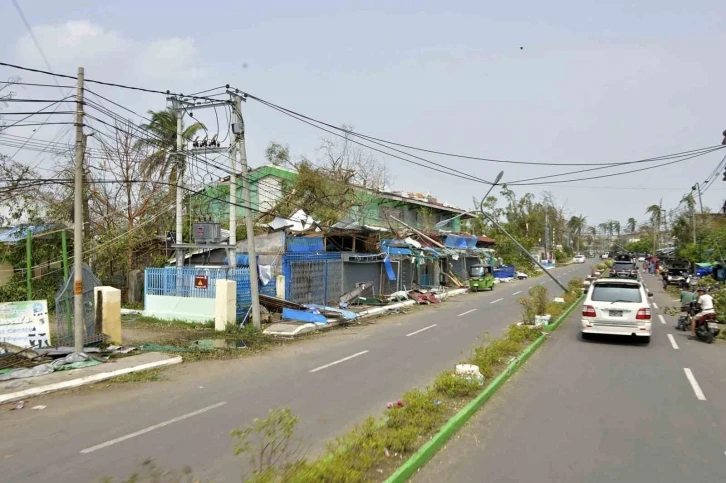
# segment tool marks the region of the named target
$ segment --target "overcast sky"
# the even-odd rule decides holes
[[[586,0],[545,2],[392,1],[160,1],[18,0],[54,72],[74,74],[80,64],[89,78],[186,93],[231,84],[270,101],[336,125],[351,124],[359,132],[424,148],[498,159],[568,163],[601,163],[630,161],[720,144],[726,124],[726,1],[712,0],[686,2],[671,0],[631,2]],[[673,208],[694,183],[704,181],[725,155],[725,151],[635,174],[547,186],[517,187],[516,193],[550,191],[573,214],[584,214],[593,225],[606,219],[646,221],[645,208],[663,198],[664,207]],[[257,167],[269,140],[289,144],[293,154],[313,156],[323,133],[251,101],[244,107],[250,164]],[[430,192],[443,200],[467,208],[487,187],[389,158],[385,160],[393,176],[393,189]],[[1,60],[45,69],[45,64],[10,0],[0,3]],[[581,169],[577,167],[534,166],[472,161],[418,153],[423,157],[489,180],[503,169],[505,182]],[[137,110],[164,109],[165,97],[114,89],[98,90],[116,101]],[[704,196],[704,205],[719,209],[726,194],[721,175]],[[42,78],[0,67],[0,79],[19,74],[26,82]],[[623,167],[580,175],[591,176],[628,169]],[[35,137],[50,140],[56,131],[49,129]],[[207,126],[216,128],[214,117],[204,117]],[[43,96],[35,89],[19,96]],[[43,93],[59,97],[58,90]]]

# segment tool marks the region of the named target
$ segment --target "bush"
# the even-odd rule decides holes
[[[568,289],[568,292],[581,292],[582,287],[583,285],[584,279],[575,277],[570,280],[567,285]]]
[[[520,343],[532,341],[539,337],[541,334],[541,330],[539,327],[535,327],[522,325],[511,325],[508,330],[507,335],[508,339],[517,343]]]
[[[521,306],[521,310],[522,320],[523,324],[530,325],[534,325],[535,321],[535,317],[537,313],[534,301],[531,297],[523,297],[517,300]]]
[[[433,386],[433,392],[438,395],[450,398],[455,398],[469,396],[473,394],[480,389],[480,385],[477,380],[470,379],[456,375],[452,370],[441,373],[435,380]]]
[[[611,268],[614,264],[614,260],[610,259],[609,259],[605,261],[605,264],[607,268]]]
[[[596,269],[599,271],[602,271],[606,269],[607,267],[608,266],[604,263],[599,263],[596,265]]]
[[[492,377],[498,365],[506,363],[508,358],[519,353],[521,348],[520,344],[514,341],[506,339],[500,339],[494,341],[487,345],[475,348],[469,362],[479,367],[480,371],[487,379]]]
[[[545,315],[549,301],[549,297],[547,288],[541,285],[537,285],[529,289],[529,294],[532,299],[536,313],[536,315]]]

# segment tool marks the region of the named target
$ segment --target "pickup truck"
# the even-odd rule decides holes
[[[636,267],[634,263],[630,261],[616,261],[611,268],[610,275],[611,278],[625,278],[638,279],[638,272]]]
[[[665,287],[669,285],[687,286],[690,278],[689,269],[685,268],[669,268],[663,275],[663,286]]]

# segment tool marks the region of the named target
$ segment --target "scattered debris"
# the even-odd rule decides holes
[[[471,381],[475,381],[479,383],[479,385],[483,385],[485,381],[484,377],[481,373],[478,366],[470,364],[458,364],[455,368],[455,374],[460,377],[464,378]]]
[[[189,345],[190,348],[201,350],[230,349],[243,349],[248,347],[243,340],[210,339],[194,340]]]
[[[14,405],[13,410],[18,410],[23,409],[25,405],[25,401],[21,400],[22,401],[19,401]]]
[[[37,405],[31,408],[33,410],[42,410],[46,409],[47,406],[45,405]]]
[[[565,302],[564,298],[560,297],[555,297],[553,300],[553,302],[558,303],[565,303]]]

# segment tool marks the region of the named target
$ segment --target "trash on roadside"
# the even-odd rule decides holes
[[[470,381],[475,381],[479,383],[479,385],[483,385],[485,380],[484,376],[481,373],[478,366],[470,364],[460,364],[455,367],[455,374],[459,377],[465,378]]]
[[[42,410],[46,408],[48,406],[42,405],[37,405],[31,408],[33,410]]]
[[[204,339],[200,340],[197,340],[190,342],[189,347],[193,349],[202,350],[229,349],[243,349],[247,347],[246,343],[242,340],[213,339]]]
[[[18,410],[23,409],[25,405],[25,401],[21,400],[22,401],[19,401],[14,405],[13,410]]]
[[[564,298],[560,297],[555,297],[553,300],[553,302],[558,303],[565,303],[565,302]]]

